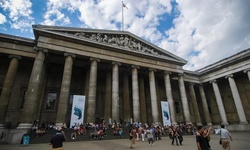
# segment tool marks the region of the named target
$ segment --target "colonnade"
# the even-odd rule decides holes
[[[39,94],[43,78],[45,54],[49,51],[43,49],[35,48],[37,55],[35,59],[27,91],[26,98],[21,116],[21,122],[17,128],[27,128],[31,127],[32,123],[38,114]],[[132,69],[132,108],[127,108],[130,104],[128,94],[129,85],[128,74],[123,76],[124,94],[124,117],[130,117],[130,111],[133,111],[133,119],[136,121],[145,121],[146,115],[145,105],[146,105],[145,95],[141,94],[144,90],[144,80],[142,77],[138,78],[138,70],[141,66],[131,65]],[[68,100],[70,92],[71,77],[73,65],[73,60],[76,56],[73,54],[65,53],[65,62],[58,107],[56,119],[56,124],[61,125],[66,122],[65,117],[67,112]],[[106,82],[112,84],[111,89],[105,89],[113,92],[110,94],[106,94],[106,100],[110,97],[112,98],[112,102],[105,101],[104,118],[112,117],[112,120],[119,120],[120,116],[119,115],[120,108],[119,103],[119,67],[122,64],[118,62],[112,62],[112,74],[107,73],[106,78]],[[3,126],[11,93],[11,91],[17,70],[20,57],[18,56],[10,56],[11,59],[9,67],[4,83],[0,101],[0,127]],[[97,76],[98,64],[101,59],[90,58],[91,63],[90,66],[90,70],[88,90],[87,106],[86,110],[87,122],[95,122],[96,102]],[[155,73],[156,69],[152,68],[148,68],[151,109],[153,122],[160,122],[159,112],[160,112],[158,104],[155,77]],[[232,75],[228,75],[227,77],[231,89],[238,115],[240,120],[240,124],[248,124],[236,84]],[[184,74],[179,74],[178,79],[184,119],[186,123],[191,123],[190,109],[188,103],[184,81]],[[171,72],[167,71],[164,71],[164,79],[167,99],[169,103],[171,120],[172,124],[176,124],[176,118],[175,109],[171,86],[170,77]],[[228,125],[226,114],[219,89],[216,80],[210,82],[213,88],[222,122],[223,124]],[[208,106],[203,86],[199,84],[199,90],[202,104],[202,108],[207,125],[212,125],[211,117],[209,113]],[[192,82],[189,87],[195,120],[196,124],[201,124],[201,119],[194,90],[194,85]],[[249,82],[250,80],[250,70],[243,71],[248,74]],[[111,112],[108,108],[107,107],[111,108]]]

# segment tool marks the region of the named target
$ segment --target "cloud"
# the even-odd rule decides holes
[[[181,14],[176,18],[174,20],[174,27],[167,31],[166,30],[166,34],[170,36],[167,38],[168,42],[163,41],[161,45],[168,49],[170,46],[170,51],[175,53],[179,56],[190,61],[184,68],[190,70],[195,70],[220,60],[224,58],[232,55],[239,51],[250,47],[250,36],[249,32],[250,26],[250,19],[248,16],[250,13],[249,5],[250,7],[250,2],[246,0],[238,1],[218,0],[202,1],[198,1],[194,0],[188,1],[178,1],[178,10]]]
[[[2,7],[4,11],[9,12],[8,18],[9,17],[10,19],[9,24],[10,22],[11,28],[12,28],[21,30],[22,32],[27,31],[34,22],[34,18],[31,16],[32,12],[31,7],[32,7],[32,3],[28,0],[7,0],[0,2],[0,6]]]
[[[7,22],[6,18],[1,12],[0,14],[0,24],[3,24]]]

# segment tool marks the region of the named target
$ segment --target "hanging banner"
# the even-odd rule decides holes
[[[169,106],[167,101],[161,101],[162,114],[163,120],[163,125],[166,126],[166,125],[171,126],[171,122],[169,110]]]
[[[80,124],[78,125],[83,124],[84,118],[85,102],[85,96],[81,95],[73,95],[73,101],[72,106],[71,117],[70,126],[71,128],[76,125],[78,124]]]

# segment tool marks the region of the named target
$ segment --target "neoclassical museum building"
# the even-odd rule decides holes
[[[232,56],[198,70],[194,71],[183,70],[183,67],[187,61],[127,31],[118,31],[52,26],[33,25],[35,39],[29,39],[0,33],[0,125],[1,131],[9,127],[17,132],[30,128],[36,119],[41,124],[45,122],[52,122],[58,125],[69,124],[72,108],[72,95],[84,95],[86,99],[84,115],[84,123],[94,123],[98,118],[107,121],[112,117],[112,120],[129,119],[143,123],[162,122],[161,101],[168,101],[171,124],[182,122],[206,125],[215,125],[226,124],[230,130],[250,130],[249,124],[250,118],[250,48]]]

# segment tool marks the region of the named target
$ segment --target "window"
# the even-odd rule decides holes
[[[19,104],[21,104],[20,108],[22,111],[24,104],[27,92],[27,89],[22,89],[22,91],[21,95],[22,93],[21,98],[21,103]]]
[[[179,102],[174,102],[175,106],[175,109],[176,113],[180,113],[180,109]]]
[[[57,93],[55,92],[48,92],[47,96],[46,105],[46,110],[55,110],[55,108],[57,97]]]

